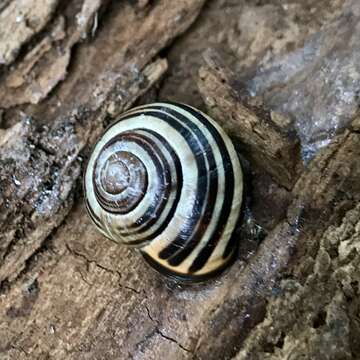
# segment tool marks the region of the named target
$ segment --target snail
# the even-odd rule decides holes
[[[237,240],[233,234],[240,213],[243,185],[241,165],[233,144],[221,127],[210,117],[188,105],[166,102],[137,107],[126,112],[110,125],[96,144],[89,158],[84,175],[84,190],[86,207],[93,222],[104,236],[118,243],[137,248],[149,264],[161,273],[180,280],[194,282],[202,281],[220,273],[230,264],[236,255]]]

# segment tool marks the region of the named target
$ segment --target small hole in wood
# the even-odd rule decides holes
[[[326,324],[326,318],[327,314],[326,311],[322,310],[321,310],[314,319],[313,322],[313,328],[317,329],[318,328]]]

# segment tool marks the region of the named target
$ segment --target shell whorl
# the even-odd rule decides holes
[[[231,260],[236,249],[236,241],[232,235],[240,212],[242,197],[242,173],[238,157],[231,141],[221,128],[209,117],[188,105],[168,103],[157,103],[136,108],[125,113],[108,128],[95,146],[88,163],[84,176],[85,198],[88,211],[94,223],[105,236],[119,243],[139,247],[146,260],[153,266],[163,273],[185,279],[200,280],[224,268]]]

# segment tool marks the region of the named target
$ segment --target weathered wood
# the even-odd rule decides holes
[[[29,24],[37,19],[31,20],[31,15],[42,15],[42,21],[49,22],[46,35],[39,40],[14,67],[11,71],[5,72],[3,81],[0,86],[1,107],[7,108],[28,103],[37,104],[44,100],[55,87],[66,78],[68,67],[70,63],[72,49],[75,45],[89,37],[94,36],[97,30],[100,14],[107,6],[109,1],[102,0],[92,1],[84,1],[79,13],[74,14],[74,21],[69,21],[69,15],[66,19],[63,13],[56,14],[53,21],[49,15],[46,19],[42,13],[38,14],[37,6],[44,9],[46,3],[52,4],[53,11],[58,2],[43,1],[27,2],[32,14],[25,12],[22,4],[12,4],[9,8],[16,6],[16,10],[21,12],[14,17],[5,16],[0,27],[11,31],[12,28],[21,29],[23,25],[28,29]],[[20,48],[25,40],[15,31],[10,38],[14,47]],[[73,6],[69,1],[63,11],[65,13],[74,11]],[[29,33],[29,37],[36,35],[42,29],[38,27]],[[14,9],[6,9],[12,11]]]
[[[298,181],[293,191],[295,199],[288,211],[288,220],[292,227],[292,234],[298,237],[296,251],[293,255],[293,266],[287,270],[287,278],[282,281],[269,299],[268,310],[263,322],[249,337],[236,359],[263,359],[267,352],[270,359],[283,358],[295,353],[307,358],[342,359],[356,358],[359,347],[358,303],[360,274],[358,270],[360,262],[359,241],[360,155],[360,138],[358,130],[359,118],[353,122],[351,130],[338,137],[310,164],[310,168]]]
[[[54,12],[58,2],[57,0],[27,1],[22,0],[17,2],[10,2],[3,10],[0,15],[0,65],[8,65],[13,62],[21,48],[30,38],[43,29],[46,24],[50,21],[51,17]]]
[[[360,279],[359,272],[359,251],[358,246],[360,209],[357,205],[353,210],[348,212],[339,226],[330,227],[321,238],[319,249],[312,257],[303,258],[303,276],[284,279],[276,289],[268,304],[268,309],[263,322],[257,326],[248,338],[235,359],[239,360],[250,359],[271,359],[288,358],[296,354],[308,359],[318,358],[325,359],[357,359],[359,348],[358,297],[359,293],[357,285]]]
[[[358,87],[360,76],[360,45],[357,40],[360,35],[360,3],[356,0],[346,0],[338,17],[308,38],[304,45],[290,52],[286,52],[281,56],[277,56],[264,63],[260,63],[242,78],[248,91],[257,96],[261,96],[265,104],[270,108],[292,119],[302,144],[302,156],[307,161],[312,158],[319,148],[328,144],[330,137],[348,126],[358,111]],[[330,5],[328,0],[326,5]]]
[[[163,359],[282,358],[294,356],[350,358],[359,348],[360,331],[357,320],[359,305],[359,252],[358,245],[360,177],[359,151],[359,119],[355,119],[351,127],[337,137],[303,170],[297,151],[298,144],[286,120],[255,104],[253,100],[238,93],[239,83],[231,71],[208,61],[199,80],[204,95],[207,91],[217,105],[215,115],[238,143],[242,143],[255,174],[250,202],[247,209],[256,218],[246,218],[247,222],[265,223],[268,234],[258,247],[243,248],[239,259],[224,276],[197,287],[182,287],[162,277],[147,266],[136,252],[107,241],[96,230],[87,216],[81,194],[81,168],[91,146],[107,124],[156,83],[167,69],[167,61],[155,57],[178,34],[184,31],[199,13],[203,0],[175,1],[170,8],[167,1],[140,1],[124,2],[86,1],[81,3],[67,2],[57,8],[45,27],[44,33],[38,30],[36,37],[18,43],[19,54],[8,61],[13,61],[13,68],[4,68],[0,84],[4,124],[12,126],[0,133],[1,234],[0,239],[0,357],[6,359]],[[258,207],[268,208],[268,214],[258,219]],[[41,88],[41,97],[29,91],[33,86]],[[263,173],[271,174],[280,185],[273,184]],[[277,163],[275,148],[282,154]],[[55,48],[61,51],[57,61]],[[284,149],[296,154],[294,159]]]
[[[274,177],[278,183],[288,188],[292,186],[297,176],[302,169],[302,165],[299,141],[295,133],[293,125],[290,120],[285,117],[264,108],[250,103],[246,97],[241,98],[235,87],[236,76],[220,62],[220,57],[213,51],[207,51],[204,55],[206,65],[200,68],[198,86],[204,100],[209,110],[217,120],[240,144],[241,148],[251,161]]]
[[[297,182],[292,193],[294,201],[289,206],[287,216],[265,239],[252,259],[244,270],[236,279],[229,290],[223,308],[210,320],[215,324],[198,345],[198,351],[204,354],[214,354],[214,359],[227,349],[229,356],[234,353],[230,344],[238,344],[239,348],[253,326],[252,319],[255,318],[255,322],[263,321],[266,328],[265,309],[272,309],[270,304],[277,303],[277,296],[281,293],[277,281],[285,275],[290,278],[294,278],[294,282],[302,283],[307,274],[303,271],[309,264],[309,260],[315,258],[319,248],[319,242],[314,239],[320,239],[330,226],[339,226],[346,211],[354,208],[360,200],[360,187],[359,183],[360,175],[360,134],[353,131],[347,131],[342,135],[337,137],[328,148],[324,149],[313,161]],[[266,344],[255,339],[255,334],[251,344],[266,351]],[[297,315],[289,316],[286,331],[293,326]],[[274,347],[282,334],[278,334],[269,342]],[[220,340],[209,342],[205,340],[209,337]],[[321,307],[314,306],[313,312],[320,311]],[[223,335],[220,339],[216,336],[220,331]],[[274,332],[283,330],[279,325]],[[336,333],[330,332],[331,336],[336,337]],[[261,334],[266,339],[267,332]],[[349,342],[349,334],[344,334]],[[254,358],[263,358],[260,351],[259,356]],[[295,309],[287,308],[290,313]],[[349,346],[346,352],[351,352]],[[281,312],[281,307],[276,310]],[[246,360],[246,356],[240,358]],[[304,317],[309,315],[305,313]]]

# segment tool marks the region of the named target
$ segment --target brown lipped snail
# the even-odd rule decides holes
[[[87,210],[92,220],[103,235],[118,243],[138,248],[149,264],[163,274],[185,281],[201,281],[220,273],[230,264],[236,255],[238,242],[233,233],[239,216],[242,201],[243,183],[241,165],[233,144],[221,127],[211,118],[192,107],[182,104],[164,102],[137,107],[122,114],[115,122],[110,125],[96,144],[90,156],[84,175],[84,191]]]

